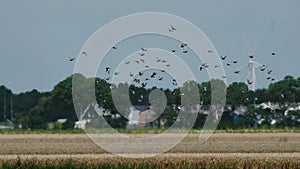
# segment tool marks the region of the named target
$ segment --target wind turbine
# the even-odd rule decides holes
[[[255,61],[254,58],[254,54],[256,46],[256,42],[255,41],[254,52],[251,54],[250,54],[245,37],[245,34],[244,37],[244,41],[247,51],[247,52],[249,59],[248,64],[242,66],[235,71],[236,72],[240,72],[242,68],[248,68],[248,72],[249,70],[247,77],[247,84],[252,86],[252,90],[255,91],[256,89],[257,80],[256,77],[256,69],[261,69],[259,70],[264,71],[266,69],[267,65],[265,64],[261,64]]]

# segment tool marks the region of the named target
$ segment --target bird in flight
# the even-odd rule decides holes
[[[83,55],[87,56],[87,53],[84,51],[80,54]]]
[[[222,60],[224,60],[228,57],[226,55],[224,56],[220,56]]]
[[[134,81],[134,82],[139,83],[140,83],[140,79],[135,78]]]
[[[154,78],[156,74],[156,73],[157,72],[153,72],[151,76],[149,77]]]
[[[108,74],[110,74],[110,67],[106,67],[105,69]]]
[[[176,28],[172,25],[170,25],[169,30],[169,32],[172,32],[176,30]]]
[[[173,53],[177,51],[174,49],[170,51],[173,52]]]
[[[129,65],[128,64],[131,62],[129,60],[125,60],[125,64]]]
[[[177,82],[174,78],[173,81],[172,85],[173,83],[173,85],[177,85]]]
[[[241,71],[238,70],[234,71],[234,73],[239,74],[240,72]]]
[[[233,60],[232,63],[236,64],[238,61],[237,60]]]
[[[172,25],[171,24],[171,28],[173,31],[177,29]]]
[[[147,84],[147,82],[143,82],[142,84],[141,82],[142,87],[145,87]]]
[[[273,70],[268,70],[267,74],[271,74]]]
[[[140,99],[139,97],[138,102],[142,102],[143,100],[143,95],[140,95]]]
[[[135,93],[136,88],[134,86],[130,86],[130,90],[132,91],[132,94],[136,94]]]
[[[68,60],[71,62],[75,60],[75,58],[68,57],[70,58]]]
[[[250,60],[251,59],[255,57],[253,55],[249,55]]]
[[[116,50],[117,48],[118,47],[114,46],[111,48]]]
[[[156,62],[160,62],[162,60],[160,58],[156,57]]]
[[[248,78],[247,81],[250,86],[253,82],[254,81],[250,81]]]
[[[205,68],[208,68],[209,67],[208,63],[204,63],[201,65]]]
[[[142,47],[141,46],[141,50],[144,52],[148,50],[147,49]]]
[[[272,52],[271,55],[273,55],[273,56],[277,54],[274,52]]]
[[[187,46],[187,44],[186,43],[182,43],[180,47],[183,48]]]
[[[182,53],[187,53],[188,51],[187,50],[183,50]]]
[[[144,56],[146,54],[144,52],[140,52],[139,54],[140,56]]]

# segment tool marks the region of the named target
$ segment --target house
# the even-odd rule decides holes
[[[8,122],[0,122],[0,131],[1,129],[8,130],[6,129],[10,130],[13,130],[14,128],[14,123],[12,121],[8,120],[6,121]]]
[[[75,124],[74,128],[77,129],[86,129],[88,123],[89,123],[94,119],[98,118],[100,116],[111,116],[111,112],[109,110],[105,110],[105,109],[101,107],[96,103],[97,104],[89,104],[78,116],[78,118],[79,120],[75,122]]]
[[[156,121],[155,117],[156,113],[152,110],[151,111],[150,106],[138,105],[136,106],[134,106],[130,107],[130,112],[128,118],[127,129],[143,128],[148,127],[156,127]]]
[[[62,124],[66,123],[68,120],[66,119],[58,119],[54,122],[48,123],[47,126],[48,124],[48,129],[56,129],[54,128],[59,129],[55,127],[59,127],[55,125],[60,124],[61,124],[61,126],[62,128]]]
[[[156,127],[156,119],[155,117],[156,113],[152,110],[149,109],[145,110],[141,112],[140,111],[139,126],[141,128],[151,127],[154,128]]]
[[[139,124],[139,120],[140,116],[139,115],[140,111],[133,106],[131,107],[130,108],[130,112],[128,118],[128,122],[126,128],[127,129],[133,129],[138,128]]]

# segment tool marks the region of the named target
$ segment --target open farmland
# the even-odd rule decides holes
[[[80,166],[84,167],[108,166],[117,168],[121,166],[131,168],[142,168],[146,167],[155,168],[180,168],[184,167],[193,168],[216,168],[220,167],[241,168],[258,168],[262,167],[277,168],[297,168],[300,164],[300,133],[216,133],[205,143],[198,143],[199,134],[189,134],[183,141],[163,155],[142,159],[130,159],[113,155],[98,147],[87,135],[83,134],[31,134],[27,135],[17,134],[8,134],[0,135],[0,162],[2,166],[11,166],[24,164],[31,162],[26,166],[35,164],[39,166],[58,165],[69,165],[75,168]],[[132,136],[145,137],[152,136],[149,134],[132,135]]]

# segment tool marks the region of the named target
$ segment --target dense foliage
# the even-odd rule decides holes
[[[129,99],[132,105],[147,105],[149,102],[149,93],[157,88],[146,88],[134,86],[126,83],[117,86],[109,84],[105,80],[97,78],[86,78],[79,74],[75,74],[58,83],[51,92],[41,92],[34,90],[18,94],[13,94],[12,91],[4,86],[0,86],[0,121],[5,121],[5,119],[13,119],[14,123],[19,125],[23,128],[40,129],[44,129],[48,127],[48,123],[54,122],[58,119],[67,119],[67,122],[62,125],[54,124],[56,129],[66,129],[73,128],[75,121],[79,120],[74,110],[86,109],[91,99],[89,95],[94,92],[99,106],[111,112],[111,116],[106,117],[109,124],[116,128],[125,128],[127,119],[123,117],[116,119],[116,114],[120,114],[119,110],[126,112],[126,105],[121,105],[121,107],[115,107],[111,93],[111,89],[117,89],[112,92],[118,92],[129,89]],[[298,127],[300,123],[300,113],[298,109],[300,101],[300,78],[295,78],[287,75],[284,79],[270,84],[268,88],[264,89],[258,89],[255,91],[250,91],[245,83],[241,82],[235,82],[224,88],[227,90],[226,103],[222,118],[219,124],[219,129],[236,128],[247,128],[263,126],[268,128],[273,127],[273,128],[286,126],[293,127]],[[167,89],[161,89],[165,94],[167,101],[164,111],[159,118],[167,119],[165,125],[167,127],[173,124],[178,114],[178,108],[181,104],[181,100],[182,94],[178,87],[173,90]],[[211,83],[219,85],[221,89],[225,84],[220,80],[213,80],[199,84],[193,82],[186,82],[183,87],[194,85],[198,87],[200,97],[199,99],[203,110],[209,110],[212,99],[212,94]],[[80,81],[80,92],[75,95],[79,97],[87,98],[86,102],[73,105],[74,101],[79,98],[72,98],[72,82],[73,76],[77,76]],[[205,114],[199,113],[193,128],[198,129],[202,128],[206,118]],[[259,104],[269,102],[279,106],[275,109],[258,107]],[[234,112],[241,107],[245,107],[246,111],[240,114]],[[10,107],[11,109],[11,98],[13,101],[13,118],[11,118]],[[91,81],[95,84],[95,91],[92,90]],[[120,95],[120,97],[128,98],[128,95]],[[143,95],[143,100],[139,97]],[[216,94],[223,91],[217,91]]]

